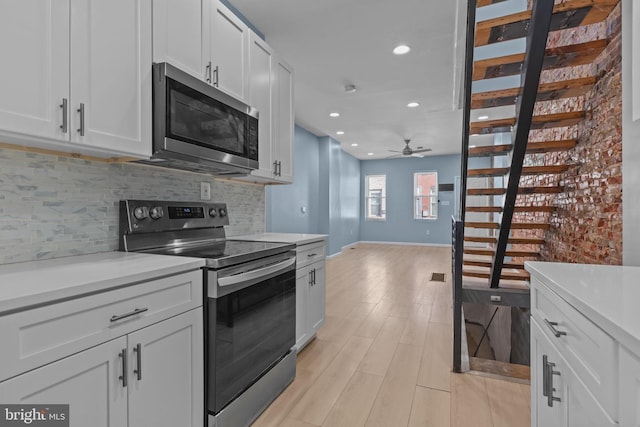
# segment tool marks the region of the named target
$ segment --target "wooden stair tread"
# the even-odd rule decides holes
[[[529,250],[525,250],[507,249],[504,256],[513,257],[537,257],[540,253],[537,251]],[[496,251],[492,248],[483,248],[467,247],[463,247],[463,253],[474,255],[482,255],[493,256]]]
[[[536,98],[536,102],[575,97],[582,95],[592,88],[596,81],[596,77],[588,77],[569,80],[559,81],[541,84],[538,89],[538,93]],[[471,109],[489,108],[516,104],[516,98],[520,95],[521,91],[520,87],[478,93],[472,94]]]
[[[541,229],[546,230],[551,226],[547,223],[525,222],[524,223],[512,222],[511,229]],[[501,224],[494,222],[464,222],[465,227],[473,228],[492,229],[499,229]]]
[[[533,187],[519,187],[518,194],[555,194],[563,192],[563,187],[557,186],[535,186]],[[480,195],[502,195],[506,193],[506,188],[475,188],[467,190],[467,196]]]
[[[617,4],[619,0],[568,0],[554,6],[550,27],[550,31],[554,31],[577,27],[583,25],[587,25],[603,21]],[[531,10],[524,11],[479,22],[476,25],[475,47],[497,42],[526,37],[532,14]]]
[[[528,237],[511,237],[507,240],[509,244],[531,244],[540,245],[544,243],[544,239],[540,238]],[[493,237],[477,236],[466,236],[465,234],[464,239],[465,242],[484,243],[495,244],[497,239],[498,238]]]
[[[515,206],[514,211],[517,212],[552,212],[555,210],[554,206]],[[503,211],[503,208],[499,206],[468,206],[464,209],[468,212],[494,213],[499,213]]]
[[[546,166],[525,166],[522,170],[522,175],[556,174],[564,172],[569,169],[569,165],[550,165]],[[468,169],[468,178],[477,177],[497,177],[506,175],[509,171],[509,167],[503,167],[499,168],[490,168]]]
[[[532,117],[531,129],[542,129],[571,126],[577,124],[585,117],[585,111],[572,111],[570,112],[565,112],[541,115],[537,115]],[[470,123],[470,134],[486,134],[506,132],[511,132],[511,127],[515,125],[516,118],[505,118]]]
[[[543,70],[570,67],[593,63],[598,56],[603,52],[609,42],[605,39],[600,39],[587,42],[550,48],[546,48],[543,66]],[[515,54],[492,58],[485,59],[474,62],[473,77],[473,81],[494,78],[521,74],[525,57],[524,53]]]
[[[529,273],[525,271],[521,272],[516,272],[504,271],[500,274],[501,279],[510,280],[516,280],[529,281],[530,277]],[[462,275],[464,276],[490,279],[490,271],[480,271],[465,269],[463,269]]]
[[[563,151],[573,148],[576,144],[576,140],[559,140],[555,141],[536,142],[528,142],[526,150],[527,154],[543,153],[548,152]],[[512,145],[510,144],[504,144],[502,145],[498,145],[480,146],[469,148],[469,157],[482,157],[506,155],[511,151]]]
[[[485,260],[473,259],[469,259],[463,258],[463,264],[469,266],[481,267],[486,268],[492,268],[492,260],[489,259]],[[503,267],[507,269],[522,270],[524,271],[524,262],[506,261],[503,263]]]

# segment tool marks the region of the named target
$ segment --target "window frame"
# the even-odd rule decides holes
[[[386,221],[386,180],[387,174],[372,174],[370,175],[365,175],[365,183],[364,206],[364,216],[366,221]],[[374,177],[384,177],[384,194],[377,196],[370,196],[371,191],[369,187],[370,178]],[[380,216],[370,216],[370,202],[374,199],[378,199],[381,201],[379,202],[380,210],[384,213]],[[376,189],[372,191],[378,191],[382,192],[382,190]]]
[[[430,171],[415,171],[413,174],[413,195],[412,199],[413,205],[413,219],[420,221],[437,221],[439,214],[439,203],[438,180],[438,171],[432,170]],[[428,194],[419,194],[418,189],[418,176],[427,174],[431,174],[435,175],[435,186],[430,188]],[[427,198],[430,212],[435,211],[435,215],[426,217],[422,216],[423,208],[418,209],[418,199]],[[421,208],[425,203],[420,203]]]

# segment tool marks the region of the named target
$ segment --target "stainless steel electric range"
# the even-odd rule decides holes
[[[224,226],[230,224],[226,204],[217,203],[126,200],[120,202],[120,250],[125,251],[205,258],[204,279],[206,400],[208,427],[247,427],[282,391],[295,377],[295,255],[295,245],[276,243],[226,240]]]

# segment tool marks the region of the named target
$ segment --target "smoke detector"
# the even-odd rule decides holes
[[[347,84],[346,86],[345,84],[345,91],[348,93],[353,93],[357,91],[357,87],[355,85],[351,84]]]

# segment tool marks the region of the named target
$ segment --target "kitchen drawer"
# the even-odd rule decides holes
[[[296,267],[300,268],[320,260],[325,260],[325,254],[326,244],[324,241],[298,246],[296,250],[297,254],[297,258],[296,260],[297,264]]]
[[[162,278],[91,295],[52,304],[0,317],[0,361],[0,381],[91,347],[202,305],[202,285],[203,275],[200,269],[191,272]]]
[[[604,409],[613,419],[617,421],[617,392],[618,388],[617,371],[618,348],[615,340],[547,287],[537,277],[532,277],[531,303],[532,309],[532,315],[561,354],[568,362],[585,385],[602,405]]]

